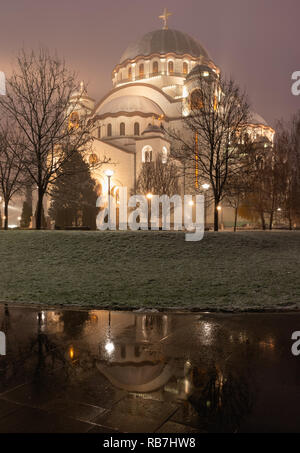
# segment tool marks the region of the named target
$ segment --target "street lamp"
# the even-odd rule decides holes
[[[109,169],[108,168],[105,172],[106,177],[107,175],[108,181],[108,219],[109,229],[110,227],[110,219],[111,207],[110,198],[111,190],[111,186],[110,181],[111,183],[111,177],[114,175],[114,171]]]
[[[202,185],[202,187],[204,190],[208,190],[210,187],[210,185],[206,183]]]

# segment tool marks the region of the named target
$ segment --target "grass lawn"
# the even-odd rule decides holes
[[[93,307],[102,308],[166,308],[171,307],[216,310],[231,310],[300,308],[300,232],[268,232],[208,233],[201,242],[185,242],[183,233],[165,232],[112,232],[0,231],[0,258],[1,266],[0,301],[23,303]]]

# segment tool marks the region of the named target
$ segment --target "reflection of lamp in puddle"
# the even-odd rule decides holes
[[[111,215],[111,202],[110,198],[111,194],[111,178],[114,174],[114,171],[109,169],[105,171],[105,173],[108,179],[108,224],[110,229],[111,221],[110,222]]]
[[[38,329],[41,331],[43,331],[45,327],[46,321],[46,316],[44,311],[40,311],[42,312],[39,312],[37,316],[38,324]]]
[[[89,321],[93,324],[99,323],[98,322],[98,316],[94,314],[90,314],[89,319]]]
[[[73,346],[70,346],[69,351],[69,356],[72,361],[74,358],[74,350]]]
[[[115,348],[115,347],[112,341],[111,340],[111,313],[109,310],[108,325],[108,339],[106,345],[105,343],[105,348],[106,352],[110,355],[114,352]]]
[[[108,341],[105,346],[105,349],[106,351],[109,355],[112,354],[115,349],[115,348],[114,344],[110,341]]]

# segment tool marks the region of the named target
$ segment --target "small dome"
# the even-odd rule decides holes
[[[187,80],[193,78],[191,77],[196,77],[203,73],[207,72],[211,75],[215,77],[217,76],[216,72],[210,67],[206,65],[196,65],[189,73],[186,78]]]
[[[182,55],[187,54],[193,57],[199,58],[199,57],[203,56],[208,59],[209,57],[207,52],[201,44],[187,34],[177,30],[167,29],[168,30],[161,29],[146,34],[139,40],[128,47],[123,54],[119,63],[134,59],[139,56],[148,56],[152,54],[161,54],[174,53],[178,55]]]
[[[268,126],[267,122],[264,119],[264,118],[255,112],[250,112],[248,120],[248,123],[251,124],[261,125]]]
[[[151,100],[145,97],[141,96],[127,95],[129,96],[122,96],[111,100],[100,107],[97,113],[100,115],[111,114],[115,114],[121,112],[131,113],[136,112],[141,112],[145,114],[155,114],[160,116],[164,113],[157,104]]]

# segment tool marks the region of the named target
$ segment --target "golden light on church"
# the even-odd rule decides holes
[[[77,129],[79,126],[79,114],[76,112],[72,112],[69,117],[69,129]]]
[[[89,164],[92,165],[92,166],[97,164],[98,162],[98,156],[94,153],[92,153],[89,157]]]

